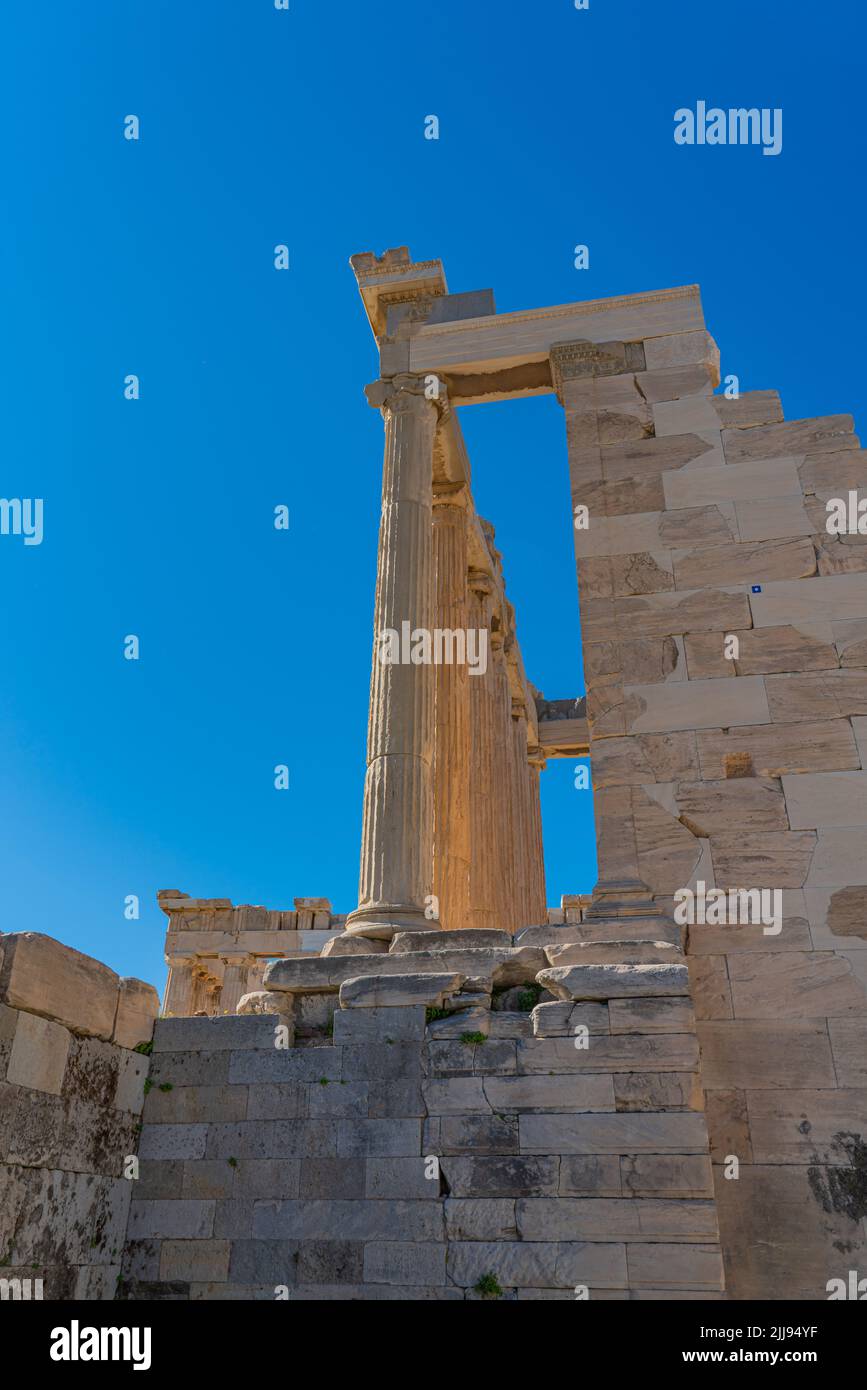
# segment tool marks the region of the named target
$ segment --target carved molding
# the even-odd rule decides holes
[[[559,401],[563,404],[562,387],[566,381],[616,375],[645,369],[644,349],[642,343],[626,343],[618,341],[595,343],[588,340],[577,340],[572,342],[551,345],[550,357],[552,379]]]

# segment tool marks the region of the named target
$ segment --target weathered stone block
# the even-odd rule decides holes
[[[634,1153],[705,1153],[708,1148],[707,1132],[703,1113],[676,1112],[669,1114],[616,1114],[572,1115],[526,1114],[519,1117],[521,1153],[629,1154]]]
[[[161,1124],[159,1125],[145,1125],[142,1129],[138,1153],[141,1159],[181,1159],[188,1160],[204,1158],[208,1131],[207,1124]]]
[[[614,1091],[611,1077],[603,1074],[573,1074],[548,1076],[543,1074],[490,1078],[484,1079],[484,1094],[487,1102],[495,1112],[543,1111],[548,1110],[558,1112],[610,1111],[614,1109]]]
[[[698,1022],[697,1031],[701,1046],[703,1082],[706,1088],[765,1090],[801,1086],[834,1087],[835,1078],[827,1030],[824,1024],[778,1020],[769,1023],[743,1020],[735,1022]]]
[[[160,1278],[163,1282],[177,1280],[221,1281],[228,1278],[230,1244],[228,1240],[170,1240],[163,1240],[160,1257]]]
[[[119,977],[107,967],[47,936],[35,933],[12,933],[3,937],[3,955],[0,964],[0,1002],[61,1024],[82,1035],[110,1039],[113,1031],[119,991]]]
[[[503,1240],[516,1239],[518,1234],[515,1217],[515,1200],[503,1198],[473,1198],[469,1199],[446,1199],[444,1206],[447,1239],[451,1241],[472,1240]]]
[[[402,1289],[412,1285],[438,1287],[446,1284],[446,1243],[425,1243],[421,1242],[373,1241],[364,1246],[364,1271],[363,1276],[365,1283],[382,1283],[395,1285]]]
[[[674,1198],[714,1197],[714,1189],[710,1157],[702,1155],[642,1155],[620,1157],[620,1164],[624,1192],[634,1197],[652,1197],[663,1196]]]
[[[119,991],[112,1040],[120,1046],[130,1049],[152,1040],[155,1022],[159,1015],[160,1001],[156,989],[151,985],[131,977],[122,977],[119,982]]]
[[[341,1009],[335,1012],[333,1036],[335,1047],[344,1043],[385,1042],[389,1038],[395,1041],[422,1042],[425,1030],[425,1010],[423,1005],[415,1005],[405,1008],[389,1007],[385,1009],[367,1008],[363,1010]]]
[[[561,999],[585,1000],[621,998],[639,995],[659,996],[672,995],[689,995],[689,985],[686,965],[602,965],[554,967],[538,972],[537,982]]]
[[[440,1183],[438,1173],[434,1176],[427,1176],[437,1166],[430,1163],[428,1157],[414,1155],[394,1157],[367,1157],[365,1164],[365,1180],[363,1196],[375,1198],[438,1200],[440,1193]]]
[[[724,1277],[722,1258],[718,1245],[664,1244],[646,1244],[631,1243],[626,1248],[629,1288],[650,1287],[658,1290],[669,1289],[705,1289],[723,1291]]]
[[[645,999],[613,1000],[608,1003],[611,1034],[689,1034],[694,1027],[696,1017],[690,999],[672,998],[649,998]]]
[[[521,1239],[529,1241],[563,1241],[600,1238],[620,1240],[667,1240],[704,1241],[717,1238],[717,1225],[715,1207],[712,1201],[651,1199],[630,1197],[625,1199],[588,1199],[559,1197],[552,1199],[521,1199],[517,1202],[516,1217]]]
[[[66,1027],[35,1015],[22,1012],[19,1016],[7,1067],[7,1079],[9,1083],[57,1095],[61,1094],[70,1046],[70,1034]]]
[[[854,975],[849,961],[831,952],[793,952],[779,953],[743,952],[730,957],[728,964],[735,1018],[800,1018],[835,1017],[864,1013],[867,1003],[865,988]]]
[[[459,973],[416,975],[407,973],[384,978],[373,975],[355,977],[343,981],[339,993],[341,1009],[370,1008],[441,1007],[445,996],[456,993],[464,982],[465,976]]]
[[[409,1156],[421,1153],[421,1122],[418,1118],[405,1119],[359,1120],[338,1120],[337,1157],[392,1156]]]
[[[215,1205],[213,1200],[176,1199],[148,1201],[134,1200],[130,1203],[128,1235],[134,1239],[157,1238],[165,1240],[171,1238],[198,1240],[209,1238],[213,1232]]]
[[[397,1232],[408,1242],[441,1240],[443,1235],[443,1216],[439,1203],[382,1199],[351,1201],[338,1200],[266,1202],[258,1203],[255,1209],[253,1235],[255,1239],[328,1240],[391,1240]]]
[[[538,1004],[531,1012],[533,1035],[538,1038],[561,1037],[574,1037],[577,1028],[584,1027],[591,1033],[609,1033],[609,1013],[607,1004],[596,1002],[575,1003],[571,1001],[560,1002]],[[553,950],[566,949],[557,947]]]
[[[441,1166],[453,1198],[481,1197],[496,1198],[554,1195],[558,1192],[560,1161],[558,1157],[494,1156],[480,1158],[452,1156],[443,1158]]]
[[[784,774],[817,771],[860,769],[860,759],[850,723],[842,719],[799,721],[791,726],[773,724],[739,728],[731,732],[725,726],[718,732],[701,732],[697,735],[702,777],[711,780],[726,777],[726,759],[741,754],[748,760],[749,770],[747,776],[778,777]]]

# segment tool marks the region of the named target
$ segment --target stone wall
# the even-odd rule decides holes
[[[593,774],[603,867],[606,817],[635,837],[639,873],[664,906],[684,886],[781,889],[783,931],[767,935],[760,924],[692,925],[689,952],[730,1296],[824,1298],[826,1281],[867,1263],[867,837],[867,535],[829,536],[825,501],[867,491],[867,466],[848,415],[785,422],[775,391],[750,392],[731,400],[711,393],[718,378],[716,349],[699,328],[630,344],[632,371],[617,368],[618,353],[588,369],[578,352],[564,347],[558,384],[566,411],[573,506],[587,506],[590,526],[575,530]],[[723,1175],[730,1155],[740,1160],[737,1179]]]
[[[588,927],[529,928],[514,947],[507,932],[406,933],[372,956],[359,936],[337,940],[324,958],[275,962],[265,978],[271,1015],[160,1020],[155,1031],[152,1087],[145,1104],[139,1181],[130,1213],[123,1288],[131,1299],[535,1299],[720,1298],[722,1271],[688,978],[674,943],[657,948],[665,963],[568,968],[569,952],[605,962],[584,948]],[[293,1020],[300,1000],[316,994],[334,1016],[317,1037],[293,1043]]]
[[[137,980],[117,977],[109,968],[45,936],[26,933],[0,936],[0,1281],[9,1281],[2,1296],[54,1299],[114,1299],[133,1183],[123,1175],[125,1160],[135,1154],[149,1058],[133,1049],[149,1041],[158,1007],[157,991]]]

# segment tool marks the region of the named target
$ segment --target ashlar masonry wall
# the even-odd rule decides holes
[[[243,1007],[280,1007],[279,1013],[219,1018],[162,1019],[157,1025],[141,1143],[141,1176],[130,1210],[123,1288],[133,1299],[534,1299],[721,1298],[723,1277],[687,971],[675,943],[634,948],[645,964],[615,966],[567,963],[599,929],[579,924],[526,930],[515,947],[506,932],[402,933],[384,954],[365,955],[362,937],[338,938],[320,960],[279,961],[269,969],[268,992]],[[290,1044],[297,1001],[313,993],[330,1002],[334,1021],[321,1034]],[[552,986],[530,1013],[491,1008],[492,1003],[533,1002],[544,982]]]
[[[785,422],[775,391],[750,392],[731,400],[710,393],[718,379],[716,349],[703,329],[628,345],[634,370],[592,377],[566,369],[560,392],[566,410],[573,506],[587,506],[590,525],[575,531],[594,788],[598,799],[618,795],[622,823],[635,833],[640,873],[669,911],[677,889],[696,886],[782,890],[783,927],[776,936],[748,923],[689,926],[689,956],[730,1297],[825,1298],[827,1280],[867,1271],[867,558],[867,535],[829,536],[827,500],[867,494],[867,465],[848,415]],[[725,1176],[729,1158],[739,1160],[738,1177]]]
[[[157,991],[135,979],[120,978],[105,966],[44,935],[25,933],[0,936],[0,1299],[113,1299],[116,1293],[133,1183],[128,1160],[136,1154],[149,1059],[135,1048],[149,1041],[158,1009]]]

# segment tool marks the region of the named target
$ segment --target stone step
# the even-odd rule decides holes
[[[413,973],[439,974],[450,971],[472,979],[476,988],[488,991],[493,987],[505,987],[534,981],[538,971],[546,968],[549,962],[541,948],[524,947],[515,949],[479,949],[414,952],[412,956]],[[284,991],[295,994],[336,993],[345,980],[361,975],[392,976],[408,973],[406,954],[390,954],[342,957],[292,958],[273,961],[265,971],[263,986],[266,991]]]
[[[487,948],[511,949],[514,944],[511,934],[507,931],[495,929],[469,928],[451,932],[445,931],[438,937],[432,937],[429,933],[409,931],[397,933],[390,944],[389,952],[393,954],[412,952],[440,951]]]
[[[689,979],[686,965],[660,965],[654,964],[620,965],[551,967],[540,972],[536,980],[560,1000],[606,1000],[639,996],[689,995]]]
[[[464,978],[460,973],[447,974],[416,973],[388,976],[376,975],[351,977],[341,984],[339,992],[341,1009],[361,1008],[400,1007],[419,1005],[436,1008],[442,1006],[446,996],[458,992]]]
[[[679,947],[663,941],[630,941],[618,940],[609,942],[587,941],[545,947],[545,953],[551,966],[571,966],[634,964],[681,964],[685,958]]]
[[[666,942],[683,949],[685,942],[685,928],[676,924],[662,915],[644,917],[589,920],[582,923],[565,926],[533,926],[525,928],[516,934],[513,942],[516,947],[532,946],[543,947],[584,942],[631,941]]]

